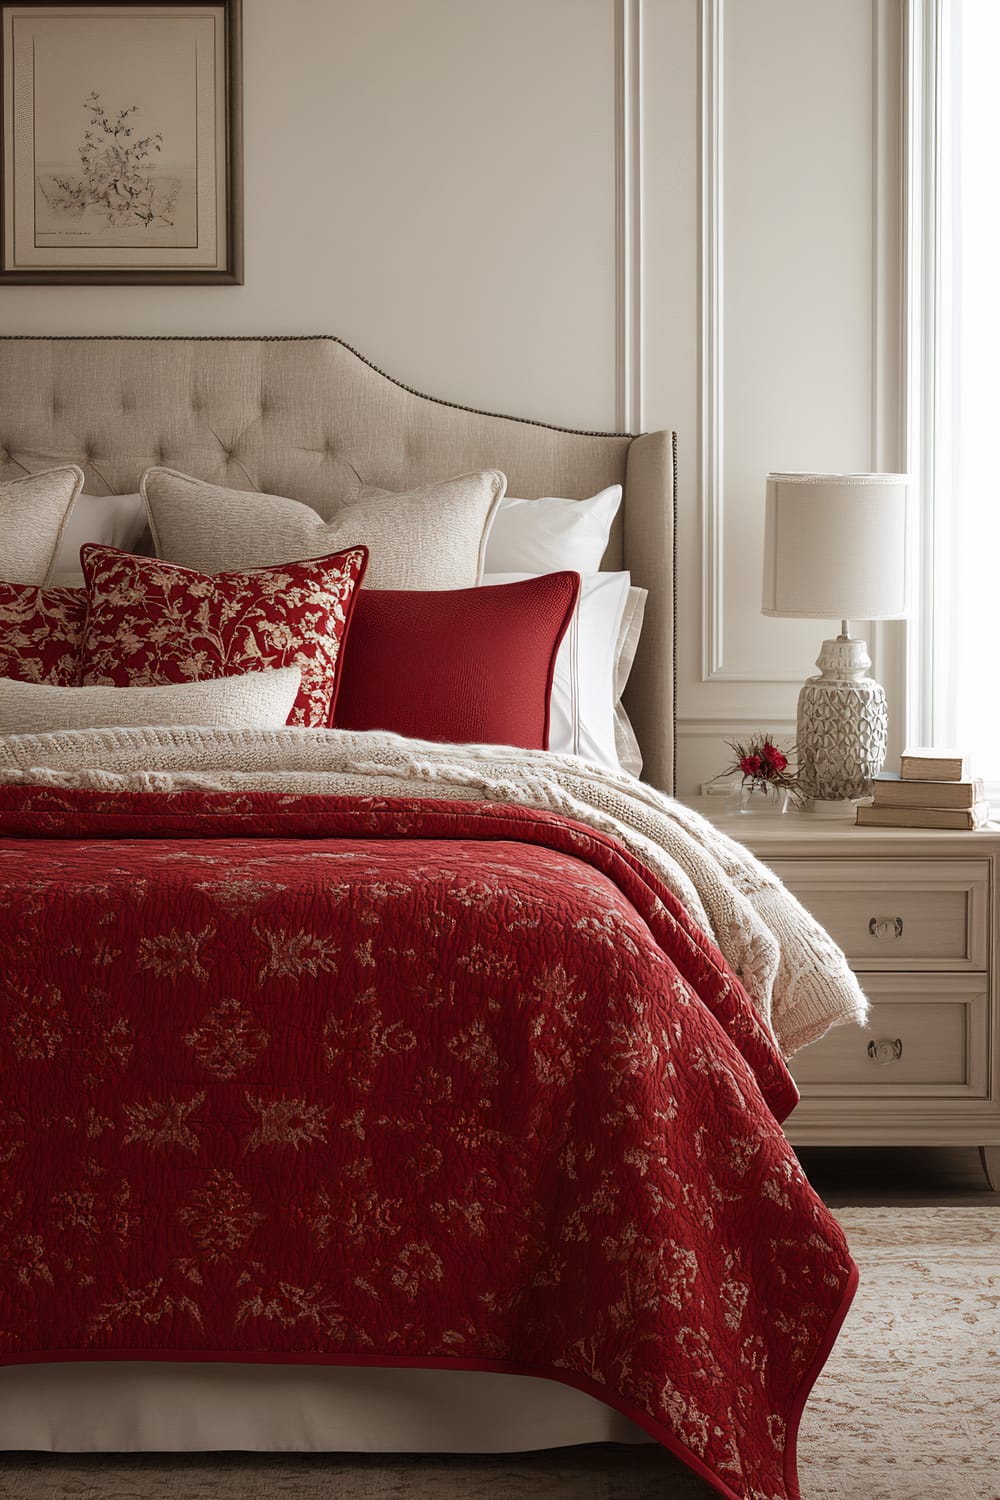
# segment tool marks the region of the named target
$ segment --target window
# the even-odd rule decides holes
[[[1000,195],[996,189],[1000,145],[1000,95],[995,64],[1000,54],[1000,0],[929,0],[923,9],[925,58],[923,151],[920,160],[924,197],[925,273],[921,279],[925,361],[921,422],[930,430],[921,437],[925,505],[921,737],[971,749],[976,771],[989,781],[994,800],[1000,800]]]

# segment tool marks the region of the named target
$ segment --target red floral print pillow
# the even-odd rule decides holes
[[[369,555],[363,545],[323,557],[259,570],[206,575],[189,568],[88,543],[80,550],[89,603],[81,655],[80,685],[147,686],[237,675],[252,670],[298,666],[303,676],[288,724],[316,728],[328,723],[337,694],[341,651]]]
[[[47,589],[35,586],[0,582],[0,676],[18,681],[56,686],[75,686],[78,680],[79,660],[86,616],[86,592],[80,588],[64,587]]]

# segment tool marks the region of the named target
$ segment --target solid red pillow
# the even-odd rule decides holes
[[[88,543],[80,551],[89,604],[81,654],[81,685],[144,686],[230,676],[253,670],[299,666],[302,674],[301,688],[287,723],[318,728],[327,724],[337,696],[341,645],[346,635],[369,553],[363,545],[327,556],[259,570],[206,575],[189,568]]]
[[[384,729],[415,738],[456,743],[490,743],[544,749],[548,747],[550,695],[557,652],[576,605],[580,587],[579,573],[560,572],[509,584],[451,591],[361,591],[343,664],[341,686],[333,722],[339,729]]]
[[[45,589],[35,586],[0,582],[0,676],[18,681],[56,686],[74,686],[78,680],[79,660],[86,616],[86,592],[81,588],[68,587]]]

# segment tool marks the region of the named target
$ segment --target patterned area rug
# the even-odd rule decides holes
[[[861,1290],[807,1408],[800,1437],[800,1475],[804,1500],[1000,1500],[1000,1208],[956,1207],[837,1210],[861,1269]],[[120,1457],[9,1456],[0,1463],[0,1495],[5,1500],[257,1500],[377,1500],[400,1495],[415,1500],[614,1500],[708,1500],[713,1492],[657,1448],[594,1448],[498,1458],[267,1456]]]
[[[800,1432],[800,1480],[805,1500],[1000,1500],[1000,1207],[836,1209],[861,1272],[861,1286],[835,1348],[807,1406]]]

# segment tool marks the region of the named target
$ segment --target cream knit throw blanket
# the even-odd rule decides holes
[[[449,746],[411,740],[388,734],[303,729],[233,730],[185,727],[94,730],[0,737],[0,782],[113,790],[162,791],[204,789],[482,800],[551,810],[615,836],[673,891],[734,967],[787,1057],[840,1022],[864,1022],[868,1004],[841,951],[771,872],[695,812],[624,773],[614,773],[573,756],[491,746]]]

